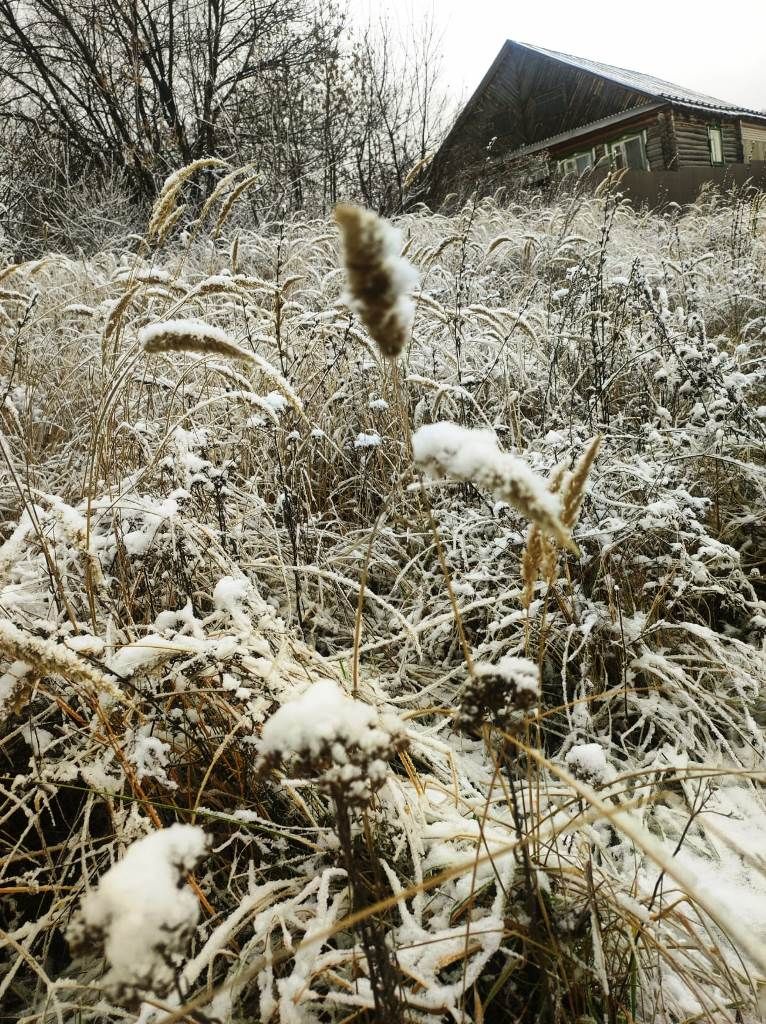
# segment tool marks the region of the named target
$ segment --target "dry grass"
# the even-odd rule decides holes
[[[766,812],[763,796],[765,497],[766,222],[757,196],[704,197],[695,208],[662,216],[634,212],[612,193],[503,206],[488,201],[453,217],[413,212],[399,222],[408,258],[421,273],[412,334],[378,349],[342,298],[346,278],[334,225],[303,221],[250,228],[227,202],[248,181],[229,174],[203,213],[218,239],[200,225],[154,252],[105,252],[84,263],[58,256],[1,270],[4,505],[0,553],[1,681],[0,1001],[8,1018],[37,1022],[130,1021],[147,1021],[374,1021],[385,1012],[402,1022],[754,1021],[766,970]],[[173,960],[170,989],[126,994],[102,987],[105,965],[94,947],[70,959],[64,936],[83,896],[137,837],[176,821],[199,824],[212,837],[212,852],[188,880],[203,909],[187,954]],[[406,723],[385,783],[363,808],[285,768],[258,770],[258,735],[277,708],[318,678],[352,686],[361,698]],[[501,447],[548,481],[579,552],[562,551],[475,475],[451,483],[420,480],[409,439],[420,426],[442,420],[495,431]],[[539,667],[539,701],[503,702],[486,664],[524,657]],[[182,319],[204,323],[230,346],[173,344],[150,356],[141,348],[142,329]],[[151,219],[155,243],[171,230],[185,178],[168,186]],[[244,354],[247,372],[219,358]]]

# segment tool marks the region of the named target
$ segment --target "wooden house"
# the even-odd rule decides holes
[[[747,109],[643,74],[509,40],[505,43],[481,83],[456,120],[431,164],[431,200],[437,200],[476,181],[481,168],[490,170],[493,183],[498,184],[523,168],[528,180],[569,173],[582,174],[597,165],[658,174],[673,184],[673,171],[697,185],[706,180],[723,180],[722,169],[741,166],[743,181],[750,165],[762,174],[766,159],[766,112]]]

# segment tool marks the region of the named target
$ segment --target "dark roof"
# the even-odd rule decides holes
[[[576,68],[587,71],[636,91],[641,92],[656,99],[661,99],[687,107],[693,107],[736,116],[751,115],[766,119],[766,112],[742,107],[728,102],[649,75],[570,55],[523,43],[515,43],[519,47],[548,57]]]

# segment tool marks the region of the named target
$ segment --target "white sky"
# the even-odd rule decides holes
[[[509,38],[650,74],[753,109],[766,109],[766,0],[349,0],[352,11],[360,16],[388,13],[405,30],[409,20],[419,21],[431,11],[443,38],[445,82],[454,98],[467,99],[482,78],[505,39]]]

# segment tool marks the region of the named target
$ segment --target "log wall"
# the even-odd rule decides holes
[[[714,124],[722,129],[723,152],[725,165],[742,162],[743,157],[739,127],[737,121],[718,119],[714,116],[695,115],[676,110],[674,114],[675,132],[678,155],[678,167],[697,167],[702,166],[711,167],[711,160],[708,127]]]

